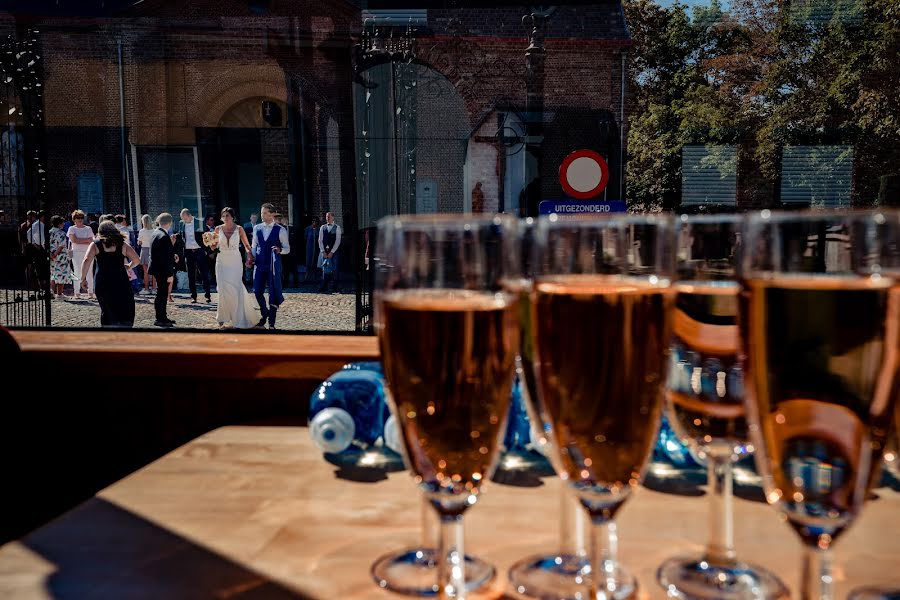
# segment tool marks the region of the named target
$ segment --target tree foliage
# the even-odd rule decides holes
[[[833,2],[769,0],[731,0],[726,10],[717,0],[691,11],[680,2],[664,8],[652,0],[624,0],[624,9],[634,43],[630,63],[631,117],[628,136],[627,197],[631,208],[647,210],[671,209],[680,204],[681,150],[685,144],[738,144],[738,197],[753,205],[776,205],[783,148],[787,146],[825,144],[852,146],[853,152],[853,199],[856,204],[897,202],[891,191],[900,173],[900,4],[895,0],[840,0]]]

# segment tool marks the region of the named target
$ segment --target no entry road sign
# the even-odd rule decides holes
[[[609,180],[609,167],[601,155],[592,150],[582,149],[571,153],[563,161],[560,167],[559,176],[560,183],[565,193],[575,199],[586,200],[598,196],[605,188]]]

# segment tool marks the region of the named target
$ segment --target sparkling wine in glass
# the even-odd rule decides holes
[[[834,598],[829,551],[839,537],[855,520],[880,472],[883,451],[897,398],[897,379],[900,368],[900,288],[891,270],[900,247],[900,212],[879,210],[854,212],[780,213],[765,211],[747,218],[743,230],[745,249],[742,260],[740,316],[741,338],[747,366],[746,404],[748,423],[768,502],[780,511],[805,545],[800,596],[804,600]]]
[[[618,216],[604,219],[564,220],[551,217],[539,223],[536,242],[536,275],[532,302],[535,327],[535,367],[540,401],[536,407],[551,436],[551,458],[558,475],[570,486],[591,520],[591,574],[582,597],[594,599],[627,598],[636,593],[637,581],[618,565],[609,528],[616,514],[640,482],[656,439],[671,331],[672,279],[674,272],[674,221],[668,216]]]
[[[543,600],[576,600],[582,596],[590,571],[586,545],[586,529],[584,512],[567,485],[560,487],[559,510],[559,546],[549,552],[528,556],[516,562],[508,571],[508,580],[511,588],[521,597]],[[520,223],[522,244],[521,259],[523,277],[512,286],[519,296],[520,344],[520,377],[523,384],[523,397],[531,426],[532,439],[543,454],[549,453],[549,435],[537,409],[538,403],[538,389],[534,363],[535,347],[532,297],[534,274],[533,270],[535,222],[530,218]]]
[[[392,405],[399,422],[405,458],[421,490],[440,518],[441,530],[437,558],[436,591],[441,598],[464,598],[466,594],[463,531],[463,513],[476,502],[485,480],[492,476],[505,427],[518,350],[517,298],[505,286],[506,281],[517,274],[517,221],[502,217],[483,218],[426,216],[386,218],[379,222],[375,321]]]
[[[666,410],[669,422],[677,434],[707,466],[710,504],[710,526],[705,550],[698,554],[679,555],[666,560],[657,570],[657,579],[670,598],[724,600],[783,598],[788,596],[788,590],[776,576],[761,567],[740,561],[735,552],[733,534],[733,463],[752,452],[743,402],[743,371],[740,357],[737,319],[739,287],[736,276],[737,261],[740,255],[741,217],[736,215],[680,217],[678,229],[676,296],[673,318],[673,334],[671,351],[672,371],[666,390]]]

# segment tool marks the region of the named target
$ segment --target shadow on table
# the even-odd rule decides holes
[[[642,486],[657,492],[690,497],[704,496],[705,492],[701,487],[706,485],[707,479],[706,471],[702,469],[677,468],[665,463],[651,462],[647,469]]]
[[[885,468],[882,471],[882,478],[879,487],[886,487],[896,492],[900,492],[900,479],[894,476]]]
[[[59,599],[114,598],[118,600],[176,598],[303,599],[309,598],[241,565],[197,545],[157,525],[104,500],[95,498],[25,537],[20,543],[54,565],[56,571],[48,576],[45,585],[49,596]]]

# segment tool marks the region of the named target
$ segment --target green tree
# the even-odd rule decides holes
[[[625,0],[624,9],[634,44],[628,75],[632,92],[632,119],[629,125],[627,177],[629,206],[635,210],[673,209],[679,203],[681,183],[681,151],[684,143],[711,143],[735,139],[735,107],[733,103],[723,106],[715,91],[715,81],[704,68],[709,59],[743,41],[732,30],[718,25],[728,19],[717,0],[689,15],[686,6],[676,2],[672,7],[663,7],[652,0]]]
[[[665,9],[650,0],[627,0],[623,3],[634,43],[630,74],[633,114],[629,129],[628,200],[633,209],[656,209],[677,207],[680,195],[680,157],[683,144],[739,144],[739,194],[756,204],[771,205],[775,200],[783,147],[798,144],[846,145],[852,147],[853,173],[853,198],[854,204],[895,203],[900,170],[900,20],[900,5],[894,0],[841,0],[837,2],[766,0],[731,0],[727,12],[715,0],[689,14],[681,3]]]

